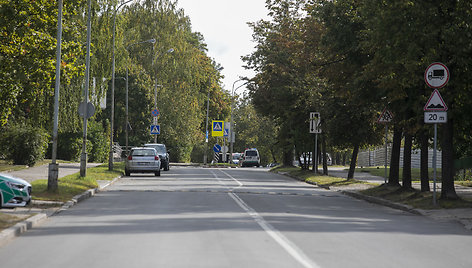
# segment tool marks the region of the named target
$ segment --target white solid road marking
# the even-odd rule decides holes
[[[248,214],[252,217],[265,232],[270,236],[283,248],[297,261],[304,267],[309,268],[319,268],[321,267],[311,260],[304,252],[288,239],[281,233],[271,225],[259,214],[252,208],[245,203],[237,194],[233,192],[229,192],[228,195]],[[221,170],[219,170],[227,176],[239,184],[238,188],[243,186],[243,184],[226,172]],[[220,179],[215,172],[211,171],[214,177],[222,184],[226,186]]]
[[[270,236],[281,246],[296,260],[304,267],[309,268],[318,268],[321,267],[314,262],[308,257],[304,254],[302,250],[295,245],[282,234],[267,222],[253,209],[246,204],[237,194],[233,193],[228,193],[229,196],[243,209],[253,218],[266,233]]]

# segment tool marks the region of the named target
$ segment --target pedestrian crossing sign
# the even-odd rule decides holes
[[[150,134],[152,135],[156,135],[160,134],[160,125],[158,124],[156,125],[151,125],[150,128]]]
[[[212,136],[215,137],[220,137],[224,135],[224,121],[218,121],[214,120],[213,122],[212,120]]]

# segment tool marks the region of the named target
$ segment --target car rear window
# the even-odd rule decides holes
[[[257,156],[257,151],[247,151],[245,152],[246,156]]]
[[[155,150],[143,149],[135,149],[137,150],[133,150],[132,153],[133,156],[153,156],[155,154],[154,151]]]
[[[158,153],[163,154],[167,153],[165,145],[145,145],[145,147],[150,147],[155,149]]]

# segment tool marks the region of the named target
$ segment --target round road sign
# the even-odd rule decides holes
[[[153,109],[151,113],[152,113],[152,116],[157,117],[159,114],[159,110],[157,109]]]
[[[426,70],[424,76],[425,81],[428,86],[432,88],[442,88],[448,83],[450,75],[448,68],[443,64],[438,62],[431,64]]]
[[[214,152],[217,153],[221,151],[221,146],[219,144],[215,144],[213,148]]]

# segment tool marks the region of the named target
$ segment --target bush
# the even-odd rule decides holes
[[[57,158],[60,159],[70,161],[80,161],[80,157],[82,148],[83,141],[82,134],[77,132],[64,132],[58,133],[57,150]]]
[[[91,143],[91,148],[87,150],[90,152],[88,158],[90,162],[103,163],[108,159],[109,149],[109,137],[106,133],[103,127],[100,123],[93,121],[89,121],[88,128],[88,139]]]
[[[49,135],[44,129],[30,126],[23,124],[8,126],[0,135],[1,149],[5,158],[13,161],[13,164],[18,165],[24,165],[33,166],[36,162],[44,159],[45,153],[48,145]]]

